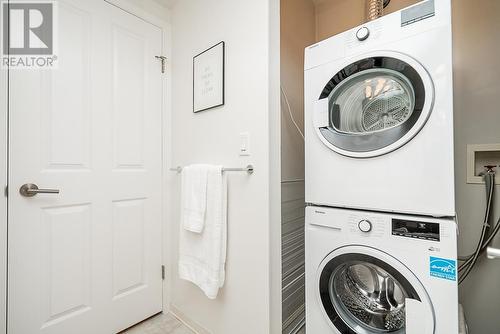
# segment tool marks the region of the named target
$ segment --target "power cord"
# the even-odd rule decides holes
[[[303,140],[305,139],[304,135],[302,131],[296,122],[293,116],[288,98],[282,86],[280,84],[280,89],[283,97],[286,103],[288,109],[288,113],[291,120]]]

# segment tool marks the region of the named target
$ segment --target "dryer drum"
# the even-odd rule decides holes
[[[373,69],[361,72],[335,87],[330,95],[330,100],[332,104],[332,111],[337,114],[332,115],[332,127],[340,133],[355,134],[367,134],[386,130],[397,126],[408,120],[412,114],[415,103],[415,93],[409,80],[399,73],[388,69]]]
[[[328,99],[325,105],[328,121],[318,125],[318,133],[323,142],[332,149],[344,155],[369,157],[385,154],[389,147],[393,147],[391,151],[400,147],[405,144],[415,136],[425,124],[430,114],[434,97],[432,81],[425,70],[417,63],[410,59],[404,60],[395,57],[382,56],[364,58],[354,62],[338,71],[324,87],[318,101]],[[403,54],[397,57],[404,58]]]

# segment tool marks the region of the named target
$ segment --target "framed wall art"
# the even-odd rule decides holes
[[[224,105],[225,85],[224,79],[225,73],[224,65],[225,61],[225,43],[221,42],[193,57],[193,112],[199,112]]]

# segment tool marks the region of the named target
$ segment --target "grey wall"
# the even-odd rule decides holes
[[[281,104],[281,158],[282,192],[281,217],[282,249],[282,309],[283,333],[295,333],[303,325],[305,317],[304,246],[304,181],[299,181],[304,179],[304,141],[293,124],[288,113],[288,107],[282,95]],[[305,47],[314,43],[315,39],[315,12],[313,3],[309,0],[282,0],[280,9],[281,41],[280,45],[281,53],[280,65],[281,69],[281,84],[288,97],[291,111],[300,128],[303,129],[303,118],[304,52]]]
[[[500,69],[498,65],[500,60],[500,0],[453,0],[454,68],[454,92],[456,179],[457,209],[459,217],[460,232],[459,243],[459,253],[468,254],[473,251],[480,233],[485,202],[485,189],[483,185],[466,184],[466,144],[500,143],[500,106],[498,100],[500,93]],[[460,288],[461,301],[465,308],[467,318],[472,334],[500,333],[500,260],[494,261],[488,260],[483,257],[473,272]],[[500,187],[496,186],[497,196],[495,201],[494,214],[496,220],[500,214]],[[500,247],[498,238],[494,245]]]
[[[305,257],[304,248],[305,244],[304,225],[305,212],[304,207],[304,182],[284,183],[282,189],[282,202],[281,206],[282,210],[282,318],[283,322],[282,329],[282,334],[291,334],[295,333],[305,325]]]
[[[310,0],[316,2],[316,37],[317,41],[322,40],[361,24],[366,20],[366,0]],[[419,0],[392,0],[384,10],[384,14],[388,14],[419,2]]]
[[[304,99],[304,48],[315,43],[315,13],[313,4],[311,0],[281,0],[281,18],[280,23],[281,27],[281,64],[281,85],[288,97],[292,113],[300,128],[303,129]],[[291,121],[286,104],[282,95],[281,130],[281,152],[282,166],[281,170],[283,179],[304,178],[304,142]]]

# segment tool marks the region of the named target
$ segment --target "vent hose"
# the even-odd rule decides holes
[[[384,0],[367,0],[367,20],[370,21],[380,18],[383,14],[384,2]]]
[[[389,4],[390,0],[366,0],[367,6],[366,14],[366,19],[367,21],[371,21],[379,18],[384,15],[383,14],[383,9]]]
[[[500,219],[498,220],[489,236],[486,237],[490,228],[489,222],[492,209],[492,205],[495,185],[495,173],[492,168],[489,168],[484,175],[486,190],[487,200],[484,220],[479,241],[474,253],[465,257],[459,257],[459,260],[464,262],[459,267],[459,272],[461,272],[459,283],[460,284],[465,280],[472,270],[477,261],[479,256],[483,253],[496,235],[500,229]]]

